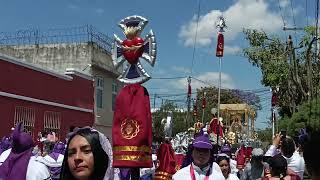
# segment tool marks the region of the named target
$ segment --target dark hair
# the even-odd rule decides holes
[[[217,145],[213,145],[213,147],[211,151],[211,156],[209,161],[211,165],[213,162],[217,162],[216,161],[217,156],[215,155],[217,155],[219,150],[219,146]]]
[[[320,142],[320,131],[316,131],[310,135],[308,139],[305,143],[304,146],[304,150],[303,154],[305,162],[308,172],[312,175],[314,175],[319,176],[320,174],[320,165],[319,167],[320,156],[316,154],[318,154]]]
[[[87,140],[91,147],[94,158],[94,171],[92,175],[91,179],[98,180],[103,180],[106,171],[108,167],[109,158],[105,151],[102,148],[99,139],[99,134],[96,132],[92,131],[88,128],[89,129],[81,129],[71,136],[68,142],[66,150],[64,157],[65,157],[63,161],[60,179],[63,180],[75,180],[75,179],[71,173],[69,168],[68,161],[68,148],[71,140],[77,135],[79,135],[83,137]]]
[[[290,158],[293,154],[294,153],[296,148],[295,149],[295,144],[292,138],[288,137],[287,137],[283,139],[281,143],[281,150],[284,156],[288,158]]]
[[[191,143],[188,147],[188,149],[184,158],[183,161],[181,168],[183,168],[189,165],[190,165],[193,161],[192,155],[193,147]]]
[[[286,159],[281,155],[279,154],[274,156],[270,159],[269,164],[271,168],[271,173],[272,177],[275,176],[279,176],[281,178],[285,177],[287,174],[287,163]]]
[[[218,156],[217,159],[217,163],[220,167],[219,163],[224,160],[226,160],[229,166],[228,170],[228,174],[232,173],[231,172],[230,162],[230,158],[229,158],[226,156]]]
[[[226,160],[228,163],[230,167],[230,159],[226,156],[219,156],[218,155],[217,160],[218,165],[221,161]]]

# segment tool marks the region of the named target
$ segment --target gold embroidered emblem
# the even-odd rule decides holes
[[[135,137],[136,137],[140,130],[139,127],[138,122],[135,120],[129,119],[125,119],[121,124],[121,133],[123,138],[127,139],[131,139]]]
[[[175,168],[176,171],[180,170],[180,166],[177,164]]]

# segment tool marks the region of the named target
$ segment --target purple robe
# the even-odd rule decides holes
[[[22,122],[21,124],[20,122],[14,130],[12,136],[12,148],[11,152],[8,157],[0,167],[0,179],[6,180],[21,179],[25,179],[27,172],[29,161],[32,155],[33,142],[32,137],[28,134],[24,132],[22,132]]]

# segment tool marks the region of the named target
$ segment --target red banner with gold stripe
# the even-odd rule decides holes
[[[152,167],[151,147],[152,141],[152,124],[149,95],[147,91],[144,87],[139,84],[131,84],[125,86],[120,92],[117,96],[113,121],[112,135],[113,147],[113,167],[143,168],[147,168]]]

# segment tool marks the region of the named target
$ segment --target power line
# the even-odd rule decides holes
[[[283,14],[282,13],[282,9],[280,4],[280,0],[278,0],[278,5],[281,17],[283,22],[283,26],[286,27],[286,25]]]
[[[291,10],[293,20],[293,24],[295,28],[297,27],[296,24],[294,13],[293,8],[293,4],[292,0],[290,0]],[[295,42],[297,45],[297,36],[296,31],[294,31],[295,37]]]
[[[165,97],[174,97],[183,96],[187,95],[187,93],[175,94],[162,95],[158,95],[157,93],[153,94],[150,95],[154,95],[158,98]],[[191,94],[195,94],[197,93],[193,93]]]
[[[185,88],[177,88],[169,87],[171,88],[161,87],[148,87],[148,89],[161,90],[169,90],[167,89],[174,90],[185,90]],[[196,88],[191,89],[194,90],[196,90]]]
[[[157,80],[162,80],[175,79],[180,79],[187,78],[187,76],[181,76],[177,77],[159,77],[151,78]]]
[[[191,77],[191,78],[204,84],[206,84],[212,87],[216,87],[215,85],[210,83],[206,81],[204,81],[194,77]],[[232,89],[224,87],[222,88],[225,90],[239,90],[247,92],[250,91],[248,92],[253,92],[253,93],[256,91],[252,90],[246,90],[236,89]],[[257,89],[257,92],[265,92],[270,90],[266,88],[265,88],[263,89]]]
[[[290,0],[291,9],[293,21],[294,27],[296,27],[296,23],[293,9],[293,4],[292,0]]]
[[[198,27],[199,23],[200,11],[201,4],[201,0],[198,0],[198,7],[197,18],[196,31],[194,39],[193,53],[192,58],[192,62],[190,70],[190,75],[192,76],[194,64],[195,54],[197,39]]]
[[[309,26],[308,17],[308,2],[307,4],[308,0],[305,0],[305,4],[306,14],[306,26]]]

